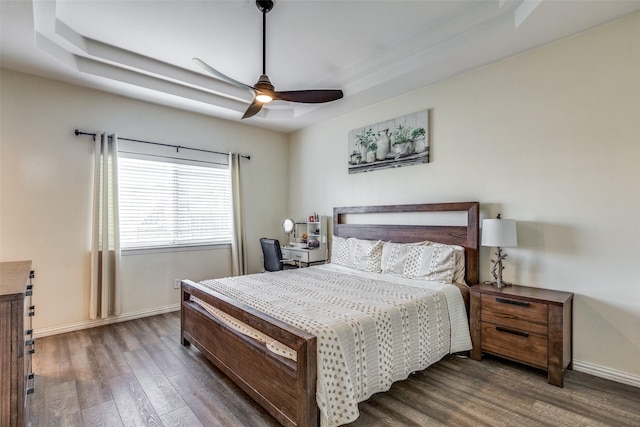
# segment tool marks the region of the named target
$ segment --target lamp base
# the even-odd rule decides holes
[[[495,280],[492,282],[485,282],[485,284],[490,284],[500,289],[506,286],[511,286],[511,283],[506,282],[502,280],[502,271],[504,270],[503,261],[507,256],[506,254],[503,254],[501,248],[497,246],[497,251],[495,255],[498,257],[494,260],[492,258],[491,262],[493,265],[491,273]]]
[[[504,288],[502,287],[512,286],[512,283],[501,281],[485,281],[487,282],[483,282],[483,284],[491,285],[494,286],[499,289]]]

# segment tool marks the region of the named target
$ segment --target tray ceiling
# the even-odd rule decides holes
[[[364,107],[510,56],[535,48],[640,10],[640,1],[562,1],[558,0],[468,1],[328,1],[276,0],[274,9],[267,16],[267,73],[278,90],[329,88],[343,89],[344,99],[326,104],[302,104],[276,101],[245,123],[288,132]],[[248,92],[211,77],[191,61],[197,57],[234,79],[253,86],[262,71],[262,17],[252,0],[216,1],[175,0],[123,1],[78,0],[20,1],[0,0],[1,32],[0,58],[2,67],[213,116],[238,121],[252,99]]]

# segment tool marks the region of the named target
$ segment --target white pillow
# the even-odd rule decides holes
[[[441,280],[447,283],[452,283],[456,269],[456,251],[453,246],[433,243],[426,245],[424,244],[420,245],[389,243],[385,243],[382,250],[381,269],[383,273],[396,275],[411,279],[430,280]]]
[[[330,259],[330,263],[335,264],[342,265],[346,265],[348,262],[349,251],[348,250],[348,246],[345,238],[340,237],[333,235],[332,238]]]
[[[379,273],[381,270],[381,260],[383,243],[380,240],[376,241],[365,240],[354,238],[345,239],[334,235],[332,238],[331,263],[357,269],[362,271]]]
[[[465,278],[465,251],[464,247],[457,245],[446,245],[441,243],[433,242],[426,241],[421,244],[435,245],[448,246],[454,249],[455,255],[455,269],[453,279],[453,283],[464,284],[466,283]]]
[[[465,251],[463,247],[453,245],[454,250],[456,255],[455,270],[453,278],[453,283],[464,284],[466,283],[465,276],[465,267],[466,269],[465,260]]]

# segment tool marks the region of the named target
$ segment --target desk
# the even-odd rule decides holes
[[[326,248],[311,249],[305,248],[286,246],[281,247],[283,259],[288,260],[293,260],[301,265],[303,264],[308,265],[316,263],[326,262],[327,258],[327,252]]]

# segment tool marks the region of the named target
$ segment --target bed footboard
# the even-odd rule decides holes
[[[316,377],[317,373],[316,344],[316,337],[306,332],[286,324],[239,302],[188,280],[183,280],[181,287],[182,291],[181,312],[181,344],[186,345],[193,345],[284,426],[302,426],[309,427],[318,425],[318,409],[316,401]],[[191,295],[196,297],[293,349],[296,353],[296,361],[278,355],[267,349],[266,345],[231,328],[213,316],[198,304],[190,300]]]

